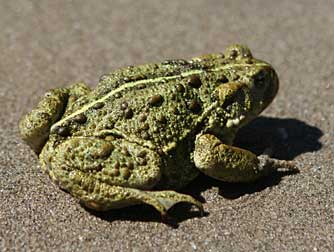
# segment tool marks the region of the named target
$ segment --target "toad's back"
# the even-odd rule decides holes
[[[203,129],[208,117],[216,105],[212,93],[217,86],[237,79],[246,74],[245,66],[250,67],[257,62],[249,55],[244,55],[242,59],[236,59],[220,54],[211,54],[199,58],[195,58],[190,61],[179,60],[167,61],[160,64],[148,64],[135,67],[123,68],[101,77],[98,87],[90,94],[77,100],[65,113],[62,119],[52,127],[51,132],[56,133],[58,129],[66,127],[69,135],[76,136],[96,136],[115,135],[151,148],[157,148],[165,152],[171,149],[188,136],[194,136],[198,130]]]

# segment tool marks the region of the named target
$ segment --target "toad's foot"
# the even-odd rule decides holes
[[[196,139],[194,157],[195,164],[197,168],[207,175],[222,181],[229,182],[251,182],[269,174],[274,171],[283,169],[295,172],[299,171],[293,162],[274,159],[266,155],[261,155],[258,157],[249,151],[222,143],[218,138],[210,134],[198,135]]]
[[[268,155],[262,154],[257,157],[259,161],[259,165],[260,169],[268,171],[289,171],[298,173],[300,171],[299,170],[295,162],[291,161],[284,160],[280,160],[273,158],[269,157]]]
[[[166,215],[166,212],[176,204],[179,203],[183,202],[192,204],[196,206],[200,212],[201,215],[203,215],[204,211],[202,204],[191,196],[175,192],[176,191],[170,191],[164,190],[166,191],[154,191],[144,192],[147,194],[152,198],[157,200],[159,202],[160,208],[163,207],[163,211],[159,210],[155,205],[153,205],[161,214],[162,216]]]

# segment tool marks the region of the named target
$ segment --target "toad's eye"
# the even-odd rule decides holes
[[[254,79],[254,83],[257,88],[263,88],[265,84],[266,72],[262,70],[260,71],[255,75]]]

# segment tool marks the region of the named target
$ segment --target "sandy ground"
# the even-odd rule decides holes
[[[334,101],[334,1],[308,0],[204,1],[131,1],[127,0],[109,1],[1,1],[0,16],[0,185],[0,251],[160,251],[333,251],[334,243]],[[275,157],[296,161],[301,170],[299,174],[275,174],[252,185],[227,185],[202,176],[184,190],[204,202],[206,214],[203,218],[181,205],[170,211],[176,222],[174,226],[160,223],[159,215],[150,207],[141,206],[100,214],[89,212],[82,208],[76,200],[52,184],[47,176],[40,171],[36,156],[19,138],[17,124],[20,117],[34,106],[44,92],[53,87],[66,85],[74,81],[83,80],[93,87],[101,74],[125,65],[159,61],[168,58],[187,58],[211,52],[220,52],[228,45],[235,42],[247,44],[252,50],[254,55],[273,64],[280,76],[281,88],[276,100],[263,115],[240,133],[237,144],[259,153],[270,147]]]

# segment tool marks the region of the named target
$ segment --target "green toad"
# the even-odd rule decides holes
[[[102,76],[95,90],[91,90],[83,83],[77,83],[65,88],[56,88],[47,93],[41,100],[35,109],[23,118],[19,124],[22,137],[38,155],[44,171],[62,188],[81,200],[86,207],[102,211],[143,203],[151,205],[163,215],[177,202],[188,202],[202,209],[202,204],[190,196],[175,191],[185,186],[201,172],[218,180],[230,182],[251,182],[284,165],[289,168],[293,169],[289,163],[272,159],[264,155],[257,156],[248,151],[231,146],[238,129],[252,120],[271,103],[278,90],[278,78],[273,68],[267,63],[252,57],[250,50],[246,46],[234,45],[227,48],[224,53],[211,54],[189,60],[170,60],[157,64],[149,64],[125,67]]]

